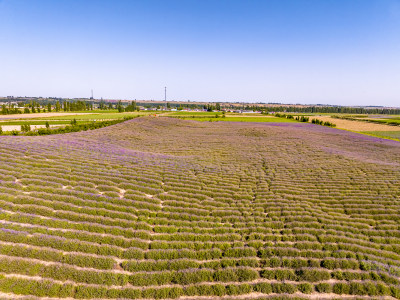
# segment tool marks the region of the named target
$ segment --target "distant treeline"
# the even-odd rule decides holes
[[[57,111],[55,112],[63,111],[67,112],[68,111],[80,111],[93,110],[93,103],[89,103],[84,101],[71,101],[73,102],[66,101],[62,102],[56,101],[53,106],[50,102],[46,104],[42,103],[39,103],[35,101],[29,101],[31,102],[18,106],[14,104],[2,104],[0,114],[6,115],[11,114],[21,114],[46,112]]]
[[[286,112],[309,113],[334,113],[357,114],[400,114],[400,109],[396,108],[372,108],[354,107],[350,107],[316,106],[303,107],[287,106],[272,106],[270,107],[259,107],[260,110],[268,112]]]
[[[200,109],[210,111],[228,110],[251,111],[259,111],[267,113],[272,112],[303,113],[325,113],[348,114],[400,114],[400,108],[370,107],[327,106],[323,105],[306,106],[294,105],[268,104],[271,106],[265,106],[261,104],[247,105],[241,105],[229,103],[212,103],[204,104],[188,103],[166,102],[154,102],[154,103],[134,101],[128,103],[120,101],[116,103],[103,100],[79,100],[71,99],[49,98],[50,99],[30,100],[23,103],[19,103],[19,108],[27,108],[38,110],[39,106],[48,110],[61,111],[77,111],[92,110],[96,107],[102,110],[113,109],[117,109],[120,111],[134,111],[141,107],[149,109],[158,109],[162,108],[182,110],[183,109]],[[17,113],[18,108],[10,105],[3,104],[1,114]],[[14,101],[25,101],[22,99],[16,98],[11,100]]]
[[[262,105],[249,105],[237,106],[227,103],[211,103],[203,105],[191,104],[167,103],[164,105],[157,103],[152,104],[144,102],[142,103],[138,102],[137,105],[149,108],[157,108],[166,107],[167,109],[174,108],[179,110],[186,109],[201,109],[209,111],[222,110],[230,109],[228,110],[251,111],[259,111],[267,113],[272,112],[308,113],[328,113],[351,114],[400,114],[400,109],[396,108],[377,108],[355,107],[333,106],[287,106],[277,105],[267,107]]]

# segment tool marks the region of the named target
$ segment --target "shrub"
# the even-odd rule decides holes
[[[377,283],[377,285],[376,286],[378,295],[390,295],[391,293],[391,291],[389,287],[381,283]]]
[[[280,267],[281,265],[281,261],[280,259],[276,257],[271,257],[273,258],[269,259],[269,267],[274,268]]]
[[[191,286],[184,288],[184,295],[189,296],[194,296],[198,295],[198,293],[197,286]]]
[[[296,286],[292,285],[294,284],[282,283],[274,283],[270,286],[272,287],[272,292],[275,293],[281,294],[282,293],[292,294],[296,292]]]
[[[23,132],[27,132],[31,131],[31,128],[29,124],[25,124],[21,125],[21,131]]]
[[[213,287],[210,285],[198,285],[197,287],[196,285],[197,294],[195,295],[204,296],[212,296],[214,293]]]
[[[363,284],[359,282],[351,282],[350,285],[349,289],[349,293],[352,295],[365,295],[366,293],[366,292],[365,288]]]
[[[213,280],[213,273],[211,270],[203,269],[198,270],[194,269],[192,270],[182,271],[175,273],[175,274],[172,281],[174,283],[186,285],[198,283],[203,282],[208,282]]]
[[[391,286],[393,287],[390,287],[390,289],[392,297],[397,298],[395,299],[400,299],[400,288],[395,286]]]
[[[132,299],[136,299],[141,297],[141,290],[137,289],[128,288],[124,289],[119,290],[119,297],[122,298]]]
[[[257,253],[255,249],[251,248],[230,248],[232,249],[228,249],[222,254],[226,257],[250,257],[257,256]]]
[[[239,288],[239,294],[247,294],[252,292],[253,291],[253,287],[251,285],[247,284],[242,284],[238,286]]]
[[[348,284],[344,283],[337,283],[333,285],[333,290],[332,288],[333,293],[338,294],[349,294],[350,290],[350,288]]]
[[[377,296],[378,294],[378,290],[376,285],[370,282],[366,282],[365,284],[364,282],[364,287],[365,293],[369,295],[370,296]]]
[[[238,279],[238,277],[236,273],[233,269],[225,269],[221,270],[217,270],[214,274],[214,281],[226,282],[237,281]]]
[[[135,248],[129,248],[123,253],[123,257],[126,259],[144,259],[144,253],[141,249]]]
[[[297,284],[297,289],[301,292],[305,294],[309,294],[313,292],[313,286],[309,283],[303,283],[298,285]]]
[[[245,268],[240,268],[235,270],[236,274],[238,278],[238,281],[250,281],[259,278],[259,274],[256,270]]]
[[[259,292],[261,293],[268,294],[272,293],[272,288],[270,283],[261,282],[254,285],[254,288],[253,288],[255,292]]]
[[[329,272],[324,270],[304,269],[305,270],[300,270],[296,271],[296,275],[298,276],[299,280],[304,281],[315,282],[319,281],[326,280],[330,279],[331,277]]]
[[[236,285],[231,284],[226,286],[226,291],[227,295],[238,295],[240,294],[240,290],[238,286]]]
[[[221,297],[225,295],[226,295],[226,291],[225,286],[224,286],[220,284],[216,284],[212,286],[213,290],[213,295]]]
[[[331,293],[332,291],[332,286],[330,284],[326,283],[320,283],[315,286],[316,291],[320,293]]]
[[[100,287],[82,286],[77,286],[75,289],[74,299],[75,298],[79,299],[96,298],[103,298],[105,297],[107,293],[107,289],[105,288]]]
[[[168,297],[173,299],[178,298],[183,295],[184,295],[184,292],[182,288],[180,287],[172,287],[174,288],[170,288],[168,293]]]

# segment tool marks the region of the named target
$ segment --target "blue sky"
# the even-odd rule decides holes
[[[89,97],[92,88],[96,98],[135,99],[164,99],[164,86],[168,86],[168,100],[305,103],[325,103],[341,105],[375,105],[400,106],[400,0],[275,0],[242,0],[148,0],[144,1],[12,0],[0,0],[0,95],[31,96]]]

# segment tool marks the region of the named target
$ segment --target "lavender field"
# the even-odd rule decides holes
[[[201,122],[168,118],[143,117],[96,130],[48,136],[0,136],[0,298],[16,299],[30,297],[93,299],[168,299],[172,298],[189,299],[335,299],[339,298],[380,299],[400,299],[400,143],[308,123]]]

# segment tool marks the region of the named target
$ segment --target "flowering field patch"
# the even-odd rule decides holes
[[[240,298],[281,299],[289,295],[301,299],[331,299],[349,297],[372,298],[400,298],[400,143],[308,123],[199,122],[172,118],[143,117],[95,130],[48,136],[0,136],[0,297],[12,299],[23,296],[88,299],[196,299]]]

